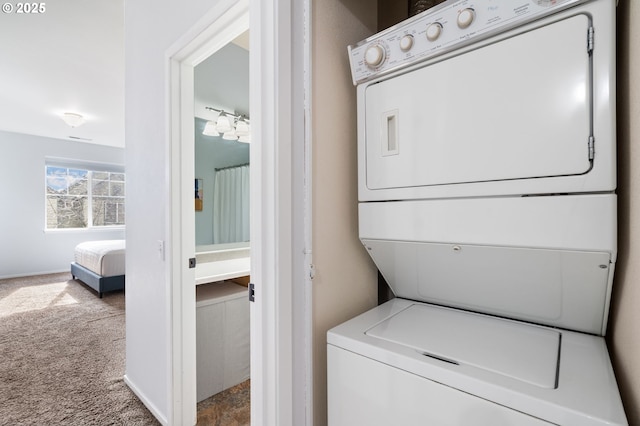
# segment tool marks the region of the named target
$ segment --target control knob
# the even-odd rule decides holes
[[[460,29],[465,29],[471,25],[475,17],[475,13],[474,9],[470,8],[465,8],[459,12],[457,19],[457,24]]]
[[[443,28],[442,24],[438,22],[436,22],[431,24],[427,27],[426,34],[427,39],[432,42],[438,39],[440,36],[442,32]]]
[[[378,44],[374,44],[366,49],[365,53],[364,58],[365,63],[371,68],[375,68],[379,66],[385,60],[386,56],[386,52],[384,47]]]
[[[413,46],[414,42],[414,37],[409,34],[404,36],[400,39],[400,49],[404,52],[406,52],[410,50]]]

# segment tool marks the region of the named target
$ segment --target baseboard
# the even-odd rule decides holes
[[[168,419],[162,415],[156,407],[145,396],[129,379],[126,374],[123,377],[125,383],[140,400],[154,416],[163,426],[168,426]]]
[[[21,273],[9,275],[0,276],[0,280],[4,279],[23,278],[35,276],[55,274],[69,272],[69,268],[67,268],[62,270],[44,271],[37,272]]]

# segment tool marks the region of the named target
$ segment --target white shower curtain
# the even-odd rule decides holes
[[[213,209],[213,243],[219,243],[240,242],[249,241],[250,236],[249,229],[249,165],[241,166],[217,170],[215,174]]]

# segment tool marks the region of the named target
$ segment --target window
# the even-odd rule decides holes
[[[66,167],[58,165],[46,165],[46,229],[90,228],[95,227],[120,226],[125,225],[125,174],[121,172],[92,170],[78,167]]]

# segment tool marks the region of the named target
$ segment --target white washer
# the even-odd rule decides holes
[[[549,425],[623,425],[627,424],[603,337],[544,327],[396,298],[333,329],[328,335],[328,418],[330,426],[362,424],[370,426],[397,425]]]
[[[397,298],[328,331],[328,417],[330,426],[361,424],[374,425],[623,425],[627,423],[604,338],[617,252],[615,137],[615,0],[451,0],[348,48],[358,99],[359,236]]]

